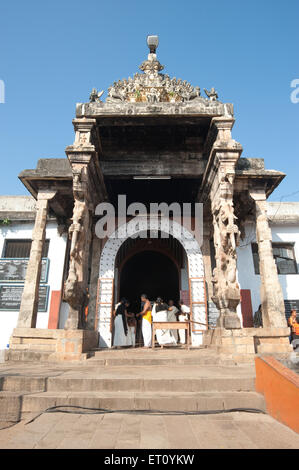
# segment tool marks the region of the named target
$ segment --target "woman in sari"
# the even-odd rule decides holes
[[[157,298],[157,299],[153,307],[152,314],[154,322],[168,322],[168,306],[161,298]],[[160,330],[156,330],[156,337],[158,342],[161,346],[164,345],[176,344],[176,341],[170,329],[162,329]]]

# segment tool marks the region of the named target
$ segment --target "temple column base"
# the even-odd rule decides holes
[[[90,330],[74,330],[52,329],[20,328],[15,328],[10,339],[10,344],[8,354],[8,360],[19,360],[36,361],[39,355],[39,359],[50,362],[53,361],[71,361],[84,360],[88,358],[88,352],[93,349],[98,347],[98,332]]]
[[[217,321],[217,327],[227,329],[229,330],[234,329],[241,329],[241,326],[240,319],[236,313],[234,313],[230,314],[220,315]]]
[[[218,327],[213,330],[208,330],[204,342],[205,346],[215,348],[218,354],[220,354],[223,358],[232,359],[238,362],[246,362],[254,359],[255,354],[261,355],[268,354],[274,355],[289,354],[293,349],[289,342],[290,328],[253,328],[229,329]]]
[[[285,353],[289,353],[293,351],[293,347],[291,345],[289,340],[290,332],[290,328],[286,327],[277,328],[271,327],[265,328],[259,328],[255,329],[256,332],[254,337],[255,349],[258,354],[266,354]]]

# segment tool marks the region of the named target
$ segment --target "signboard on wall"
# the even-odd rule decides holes
[[[26,272],[29,258],[0,258],[0,283],[15,282],[19,283],[25,281]],[[48,258],[43,258],[42,261],[41,277],[40,282],[45,283],[47,282],[48,274],[49,262]]]
[[[24,285],[5,284],[0,284],[0,311],[19,311],[21,303],[21,299]],[[47,312],[49,290],[49,286],[45,285],[41,285],[39,289],[39,295],[38,312]]]

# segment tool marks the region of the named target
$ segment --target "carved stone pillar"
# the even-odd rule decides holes
[[[17,326],[19,328],[35,328],[36,324],[38,307],[39,291],[39,287],[40,281],[42,256],[45,238],[48,207],[48,203],[55,195],[55,191],[45,191],[38,192],[36,207],[36,214],[35,223],[32,236],[32,242],[25,280]]]
[[[87,290],[88,286],[89,261],[91,244],[92,216],[94,212],[95,205],[105,197],[105,188],[103,184],[103,179],[98,162],[98,154],[95,146],[92,142],[96,140],[91,137],[95,131],[95,120],[82,118],[73,120],[76,133],[74,144],[66,148],[66,153],[71,165],[73,176],[73,187],[74,205],[72,223],[69,229],[69,236],[71,241],[69,267],[68,275],[64,289],[64,297],[70,306],[69,314],[64,328],[71,330],[84,328],[84,312],[88,302]]]
[[[219,118],[213,121],[217,129],[217,137],[212,149],[210,160],[212,164],[210,168],[210,172],[212,180],[210,187],[210,192],[211,208],[213,219],[214,239],[216,266],[213,272],[213,294],[212,299],[220,312],[217,322],[217,326],[228,329],[237,329],[241,327],[239,318],[236,311],[238,305],[240,301],[240,289],[236,279],[237,261],[236,248],[239,242],[239,229],[235,222],[234,207],[233,202],[235,167],[238,159],[242,151],[242,146],[231,138],[231,129],[234,123],[233,119]]]
[[[256,214],[256,236],[258,245],[259,263],[261,281],[260,292],[262,309],[263,323],[263,327],[274,327],[278,328],[287,326],[285,315],[285,309],[282,289],[279,281],[276,264],[273,255],[271,230],[269,226],[267,214],[267,206],[266,195],[264,189],[252,189],[249,194],[255,202]]]
[[[87,169],[86,165],[74,164],[72,167],[74,175],[74,208],[73,212],[72,223],[69,229],[69,236],[71,240],[70,256],[68,277],[65,284],[64,291],[64,296],[70,307],[68,317],[65,325],[65,329],[80,329],[84,328],[84,310],[87,305],[88,271],[88,264],[91,234],[91,219],[90,202],[88,198],[88,193],[86,189],[86,183]]]

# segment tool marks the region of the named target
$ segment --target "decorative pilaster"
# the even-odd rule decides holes
[[[252,189],[249,194],[255,202],[256,216],[256,236],[258,245],[259,263],[261,281],[260,292],[262,309],[263,323],[263,327],[272,327],[281,328],[287,326],[285,315],[285,309],[282,289],[279,281],[276,264],[273,256],[271,228],[270,230],[267,214],[267,205],[265,189]]]
[[[83,118],[73,120],[76,134],[74,144],[66,148],[66,153],[72,168],[73,178],[73,187],[74,205],[72,223],[69,229],[69,235],[71,242],[68,277],[64,289],[64,297],[70,306],[68,318],[65,325],[65,329],[81,329],[85,327],[84,320],[84,311],[87,305],[88,301],[87,291],[88,287],[88,277],[89,261],[91,241],[92,217],[96,204],[106,198],[106,193],[102,175],[98,161],[98,151],[92,143],[98,139],[92,137],[96,131],[95,126],[96,120]],[[96,185],[94,181],[102,183]]]
[[[90,195],[89,178],[89,167],[96,149],[91,143],[91,134],[94,124],[94,120],[75,120],[74,123],[76,133],[73,146],[67,147],[66,152],[71,165],[73,176],[73,186],[74,206],[72,219],[72,223],[69,228],[69,237],[71,241],[70,247],[69,270],[67,279],[64,288],[64,297],[70,306],[67,320],[65,324],[65,329],[69,330],[80,329],[84,329],[84,310],[87,305],[88,271],[89,252],[90,248],[92,216],[92,211],[93,207]]]
[[[36,324],[38,307],[39,291],[39,287],[40,281],[42,256],[45,238],[48,207],[48,203],[55,195],[55,191],[45,191],[47,190],[38,192],[36,207],[36,214],[35,223],[32,236],[32,242],[25,280],[17,326],[19,328],[35,328]]]

